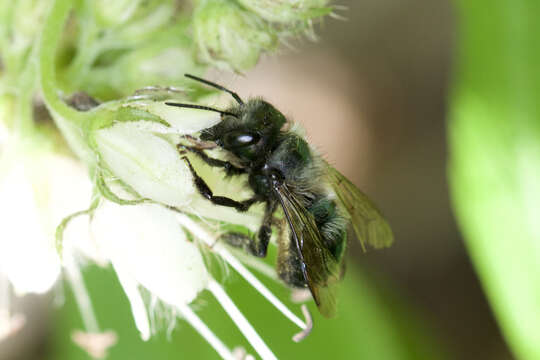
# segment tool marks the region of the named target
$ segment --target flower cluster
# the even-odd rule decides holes
[[[163,104],[172,96],[179,97],[178,93],[163,91],[165,99],[158,99],[159,89],[150,89],[147,94],[139,94],[126,100],[103,104],[89,112],[97,121],[93,121],[88,134],[89,146],[97,159],[94,176],[101,200],[96,202],[86,211],[75,214],[92,214],[93,251],[86,251],[69,239],[64,239],[64,231],[69,229],[72,216],[66,218],[58,232],[57,244],[63,255],[67,270],[80,285],[76,260],[69,258],[81,251],[98,263],[111,263],[114,268],[131,303],[134,319],[143,339],[148,339],[153,331],[141,291],[149,292],[152,297],[170,307],[197,329],[223,358],[232,358],[232,353],[200,320],[189,305],[203,289],[209,290],[263,358],[275,358],[271,352],[212,275],[202,254],[209,254],[219,257],[233,268],[272,303],[301,328],[308,329],[307,325],[292,313],[245,268],[218,239],[224,223],[254,233],[262,221],[262,207],[256,207],[245,213],[214,206],[196,191],[189,170],[178,154],[177,145],[183,141],[190,141],[197,132],[218,122],[219,115],[191,109],[174,109]],[[223,183],[223,174],[216,174],[214,169],[194,157],[190,160],[212,188],[244,198],[250,194],[242,180],[236,179]],[[92,334],[98,331],[97,323],[91,314],[87,314],[87,327]],[[78,295],[82,304],[88,296],[82,290]]]
[[[329,0],[296,0],[292,1],[272,0],[198,0],[195,7],[193,28],[198,58],[205,63],[221,68],[239,71],[252,67],[256,64],[261,53],[275,49],[279,39],[283,40],[304,33],[312,34],[312,27],[313,21],[332,12],[332,8],[328,6]]]
[[[273,354],[215,279],[209,259],[220,259],[232,268],[302,330],[294,339],[299,340],[309,332],[310,321],[304,322],[289,310],[218,239],[225,228],[232,226],[248,233],[255,233],[262,220],[263,208],[255,206],[245,213],[212,205],[195,190],[191,173],[177,150],[178,143],[194,141],[199,131],[221,121],[216,113],[165,106],[166,100],[215,104],[220,100],[201,87],[186,91],[184,72],[201,74],[208,65],[240,71],[255,65],[261,53],[275,48],[280,37],[309,28],[312,20],[330,12],[326,0],[265,1],[233,0],[195,0],[191,19],[175,1],[83,1],[76,4],[69,0],[13,1],[0,0],[0,202],[0,340],[16,331],[24,322],[22,315],[11,313],[10,294],[42,293],[50,291],[62,272],[70,283],[81,309],[85,331],[74,334],[73,340],[95,357],[103,357],[116,339],[113,333],[101,331],[91,306],[91,298],[85,288],[80,268],[88,261],[114,268],[130,302],[136,326],[145,341],[155,332],[148,302],[160,302],[187,321],[226,359],[234,359],[233,354],[198,317],[190,305],[202,290],[210,291],[263,359],[274,359]],[[213,189],[245,199],[251,194],[241,178],[223,182],[223,174],[195,158],[189,159]],[[262,263],[251,264],[266,273],[275,274]],[[138,88],[145,88],[132,96],[126,96]],[[213,150],[216,157],[224,156],[217,150]]]

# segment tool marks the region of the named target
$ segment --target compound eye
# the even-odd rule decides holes
[[[260,135],[244,131],[232,131],[224,135],[223,142],[225,147],[234,148],[238,148],[248,146],[257,143],[260,139]]]

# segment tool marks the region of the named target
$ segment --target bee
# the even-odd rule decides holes
[[[165,103],[170,106],[199,109],[221,113],[221,122],[200,132],[200,140],[213,143],[228,154],[228,160],[215,159],[206,154],[204,147],[179,145],[179,149],[193,153],[210,166],[222,168],[228,176],[248,175],[248,183],[254,194],[251,198],[239,201],[227,197],[214,195],[211,189],[197,173],[187,157],[183,156],[192,174],[195,187],[201,195],[216,205],[230,207],[244,213],[255,203],[265,203],[265,210],[262,223],[256,235],[251,237],[238,233],[224,234],[223,239],[233,246],[241,247],[254,256],[265,257],[276,219],[276,211],[281,208],[289,230],[288,235],[278,236],[277,274],[287,284],[296,288],[309,288],[321,314],[327,317],[335,316],[336,304],[336,287],[343,275],[343,260],[346,248],[349,223],[365,251],[368,246],[377,249],[390,246],[393,241],[393,234],[390,226],[372,202],[359,189],[315,152],[302,136],[289,129],[286,117],[271,104],[259,98],[250,98],[246,103],[234,92],[222,86],[186,73],[188,78],[229,93],[237,103],[224,110],[201,105],[170,102]]]

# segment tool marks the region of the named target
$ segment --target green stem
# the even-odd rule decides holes
[[[14,2],[6,2],[0,4],[0,55],[3,69],[0,70],[0,94],[3,96],[2,101],[4,106],[8,106],[12,108],[12,113],[8,112],[3,113],[10,118],[0,120],[5,122],[14,132],[18,136],[22,139],[29,139],[34,129],[34,124],[32,110],[32,105],[33,97],[36,86],[36,64],[35,60],[36,54],[36,48],[29,40],[18,34],[10,34],[10,30],[12,31],[14,15]]]
[[[15,107],[16,120],[13,127],[14,132],[24,139],[29,139],[35,130],[35,125],[33,115],[33,98],[37,83],[36,78],[36,72],[37,68],[36,57],[37,52],[35,45],[29,55],[23,71],[17,79],[18,87],[16,92]]]
[[[20,79],[22,84],[20,89],[18,91],[18,99],[16,99],[15,114],[17,114],[17,119],[14,125],[14,132],[23,138],[27,138],[27,135],[33,133],[35,128],[32,111],[33,107],[33,98],[35,86],[35,82],[32,78],[35,74],[35,68],[32,63],[28,65],[31,67],[26,69]]]
[[[73,0],[55,0],[46,19],[42,34],[40,39],[39,56],[39,78],[44,100],[57,125],[63,134],[73,151],[82,159],[90,163],[94,161],[92,153],[90,149],[87,145],[83,129],[85,122],[90,121],[89,114],[80,112],[68,106],[58,95],[58,87],[56,81],[56,69],[55,65],[56,53],[64,28],[65,23],[73,5]]]

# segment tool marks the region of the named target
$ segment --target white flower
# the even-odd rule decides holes
[[[57,155],[50,151],[47,143],[41,142],[34,144],[22,144],[13,142],[8,144],[2,154],[0,165],[0,223],[0,270],[9,279],[17,293],[44,293],[52,287],[60,272],[60,263],[54,247],[54,235],[56,226],[65,215],[76,210],[88,203],[91,195],[90,182],[83,167],[74,160],[63,156]]]
[[[208,273],[197,244],[189,241],[176,217],[176,213],[157,204],[145,204],[130,206],[122,206],[108,202],[96,212],[92,227],[98,246],[112,263],[131,304],[135,322],[144,340],[148,340],[152,332],[150,318],[140,290],[146,290],[156,299],[168,305],[176,313],[183,317],[202,334],[223,358],[232,358],[231,352],[202,322],[191,309],[189,305],[203,289],[219,287]]]
[[[112,264],[132,304],[135,321],[143,339],[148,340],[151,334],[148,318],[138,287],[141,286],[172,307],[180,309],[193,301],[200,292],[208,286],[209,278],[202,257],[195,243],[189,242],[184,232],[178,223],[173,212],[158,204],[145,204],[130,206],[123,206],[107,202],[96,211],[92,224],[93,233],[98,246],[102,253]]]
[[[289,310],[217,240],[204,223],[192,219],[186,215],[157,204],[120,205],[106,201],[95,211],[92,222],[92,234],[100,256],[112,264],[131,304],[134,320],[143,340],[148,340],[156,330],[151,319],[156,315],[148,312],[149,304],[144,300],[143,293],[151,294],[151,303],[158,301],[168,306],[173,312],[187,321],[209,342],[224,359],[235,359],[232,351],[215,336],[212,332],[198,317],[190,306],[200,292],[205,289],[210,291],[263,359],[276,359],[272,352],[218,283],[207,270],[200,251],[212,251],[232,267],[285,315],[305,331],[295,337],[296,342],[304,337],[310,329],[310,324],[305,324]],[[86,325],[88,334],[101,334],[91,308],[89,296],[86,291],[72,255],[76,251],[68,241],[65,247],[64,257],[67,271],[74,286],[76,296],[80,304],[86,304],[83,318]],[[102,354],[104,349],[90,347],[90,351]],[[186,235],[186,230],[194,237],[190,240]]]
[[[66,213],[72,212],[87,204],[91,194],[91,185],[84,167],[73,159],[53,153],[50,143],[37,136],[25,141],[5,131],[0,156],[0,222],[0,339],[12,333],[24,323],[22,314],[12,315],[10,307],[10,295],[12,288],[15,295],[20,296],[30,293],[44,294],[53,287],[60,273],[61,265],[54,246],[56,226]]]
[[[264,359],[275,359],[275,356],[208,270],[201,254],[208,251],[221,258],[243,277],[286,316],[304,330],[295,340],[305,336],[311,328],[284,306],[219,240],[222,223],[237,224],[254,233],[261,224],[264,204],[252,207],[248,212],[240,213],[233,209],[214,205],[198,193],[194,186],[192,175],[174,143],[187,140],[181,136],[193,134],[216,123],[219,118],[206,112],[187,109],[172,109],[159,102],[141,99],[127,103],[131,111],[135,108],[159,116],[160,121],[148,121],[147,115],[125,121],[115,121],[93,132],[94,149],[103,169],[109,176],[107,180],[111,193],[92,212],[91,227],[95,252],[86,251],[86,256],[101,264],[110,263],[114,268],[130,302],[135,323],[143,339],[147,340],[155,331],[151,304],[160,302],[193,326],[224,359],[234,359],[233,353],[198,317],[190,305],[204,289],[210,291],[257,352]],[[81,308],[87,336],[101,333],[80,273],[78,260],[81,247],[66,239],[63,254],[65,268]],[[246,178],[223,179],[223,171],[210,167],[194,156],[187,154],[199,174],[215,191],[239,198],[249,197],[253,194],[245,184]],[[99,346],[108,346],[112,342],[92,341],[83,336],[81,341],[87,349],[90,344],[97,344],[98,348],[88,348],[97,355],[106,353]],[[275,276],[274,271],[261,263],[256,265]],[[224,155],[218,150],[214,150],[212,156]],[[113,115],[113,119],[120,119],[120,115]],[[134,204],[134,198],[143,202]]]

